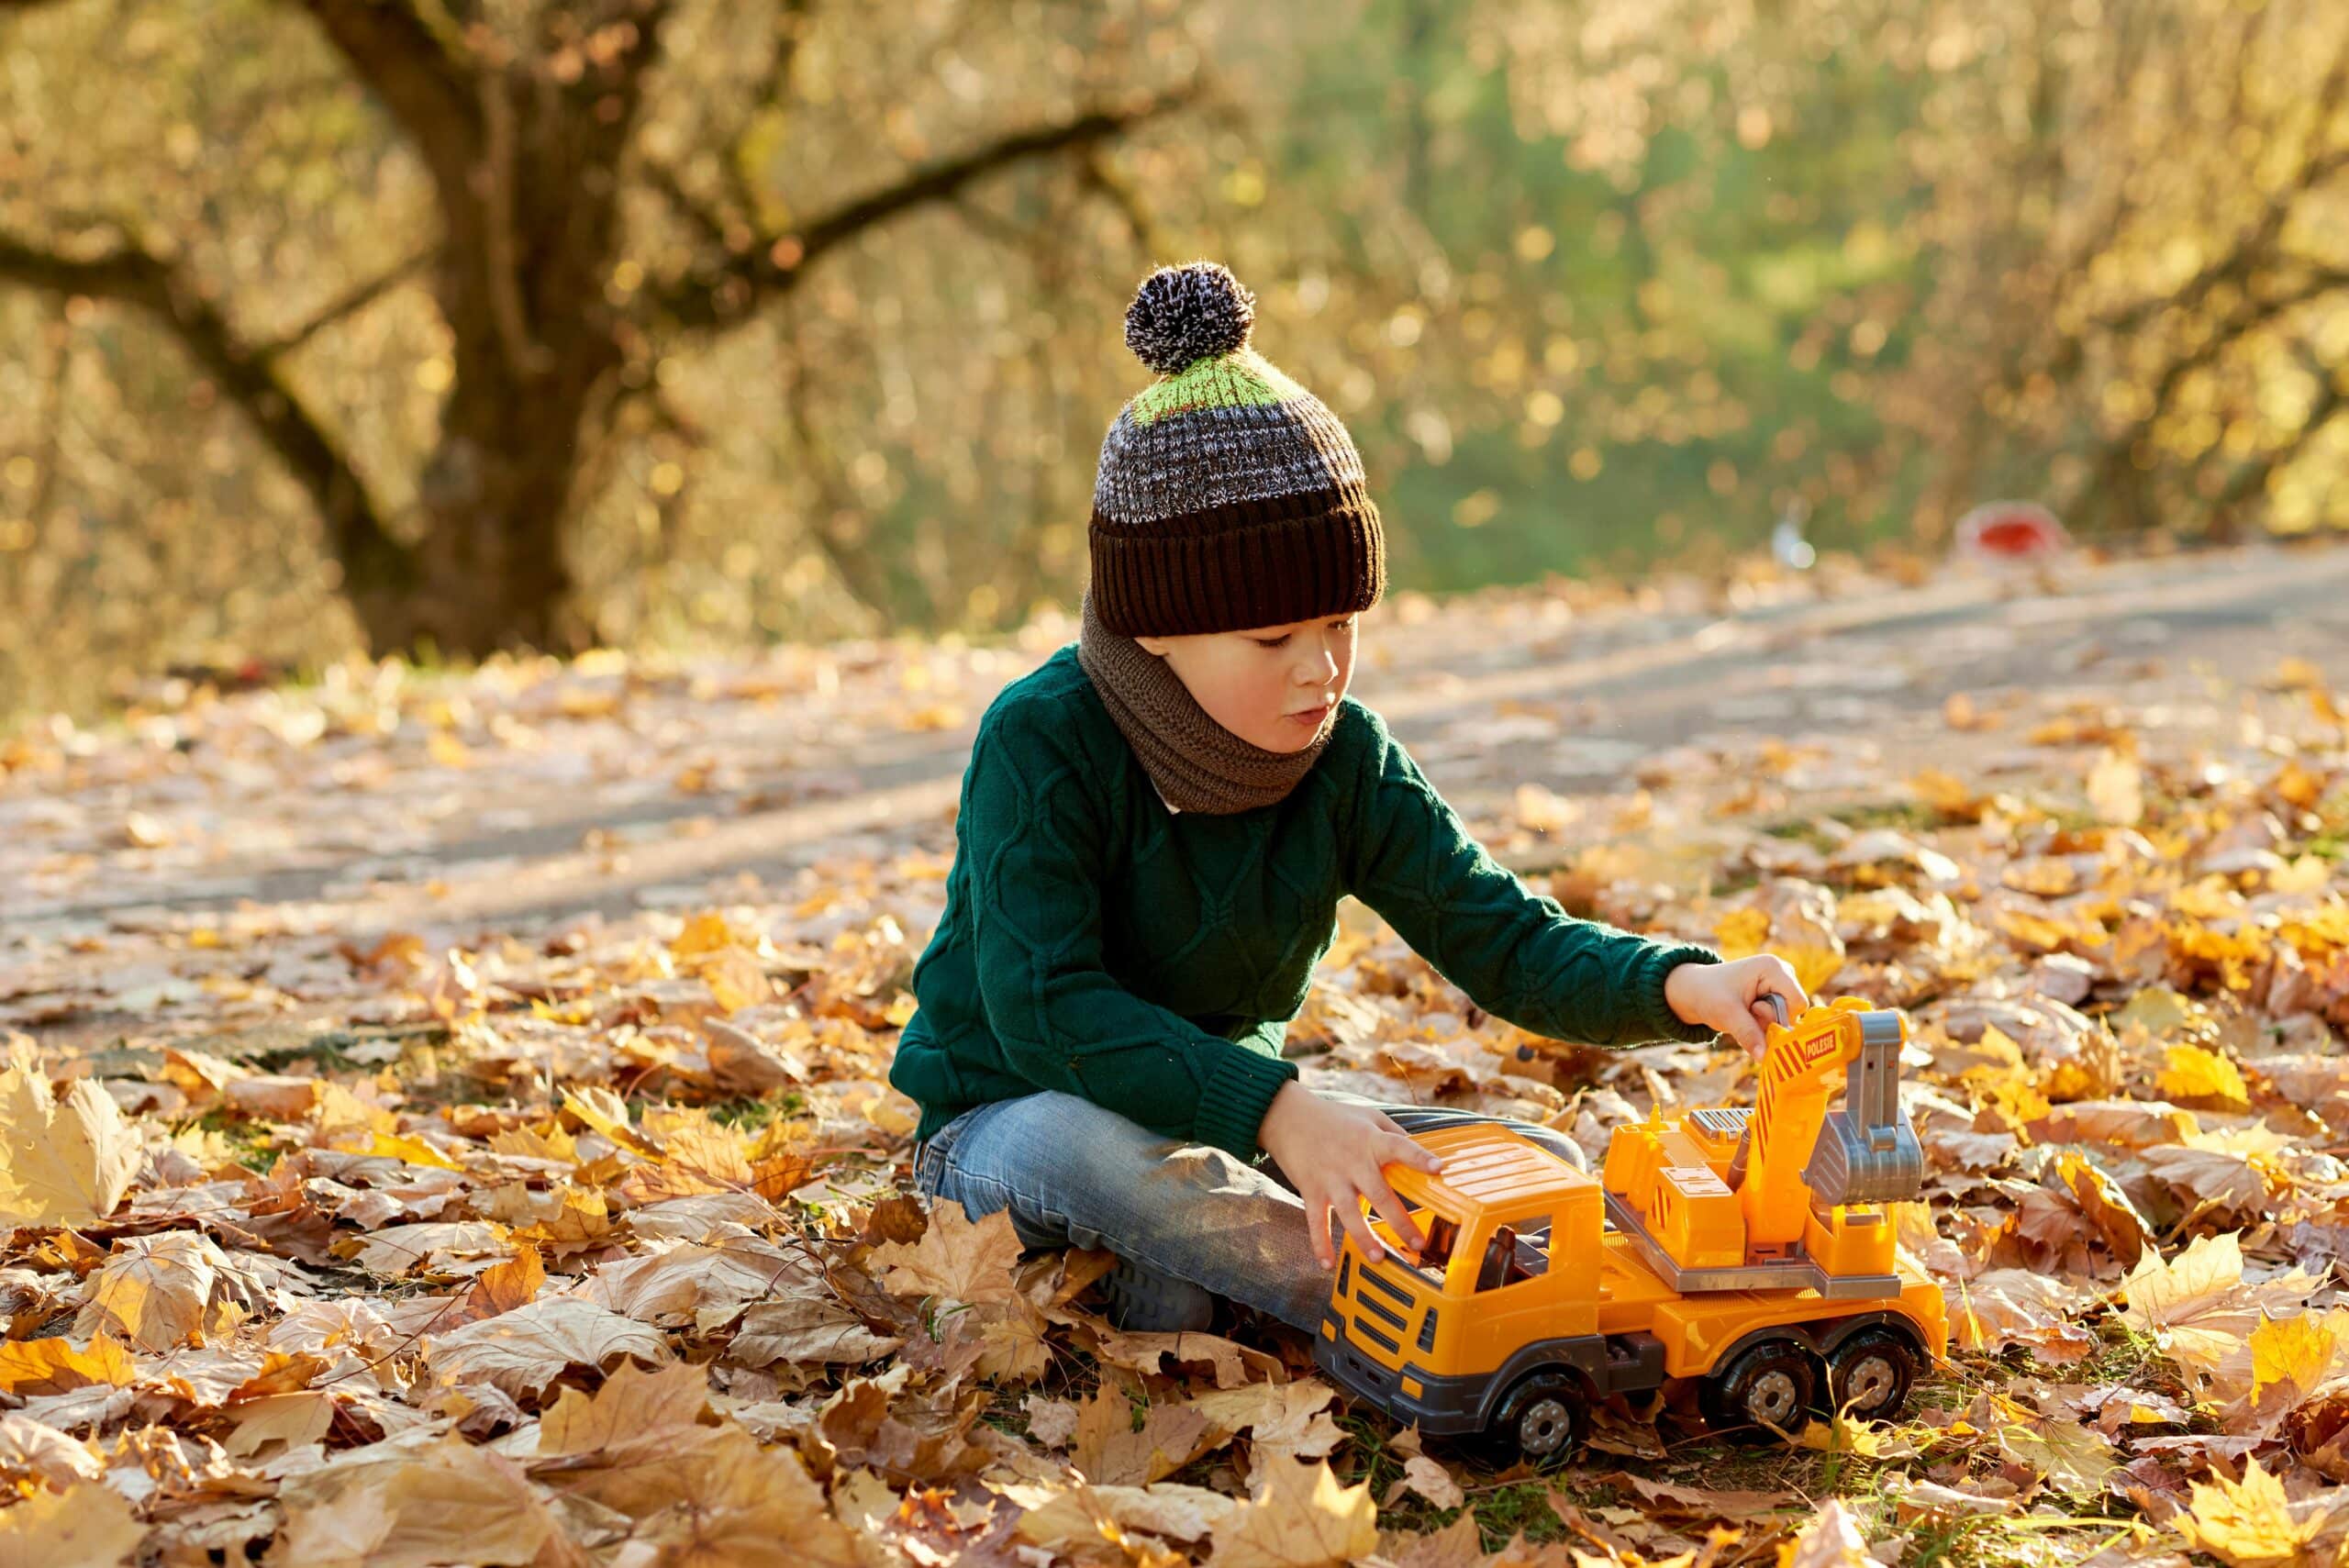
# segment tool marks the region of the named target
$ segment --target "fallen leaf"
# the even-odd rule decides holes
[[[518,1400],[532,1398],[572,1366],[600,1370],[625,1357],[657,1365],[672,1358],[664,1338],[625,1317],[573,1296],[546,1296],[500,1316],[470,1323],[424,1340],[425,1356],[434,1376],[444,1383],[488,1382]]]
[[[709,1408],[708,1374],[704,1368],[678,1361],[649,1373],[625,1361],[591,1397],[573,1388],[563,1388],[540,1422],[537,1451],[542,1457],[583,1453],[618,1445],[662,1429],[696,1425]]]
[[[2158,1078],[2158,1088],[2167,1099],[2187,1104],[2238,1111],[2249,1109],[2249,1091],[2240,1069],[2229,1058],[2191,1043],[2177,1043],[2167,1047],[2165,1066]]]
[[[1022,1250],[1008,1212],[996,1211],[972,1224],[959,1203],[948,1199],[934,1206],[929,1229],[916,1245],[895,1242],[876,1248],[872,1257],[873,1265],[888,1269],[882,1284],[893,1296],[939,1297],[973,1304],[1010,1301],[1016,1295],[1015,1270]]]
[[[533,1464],[532,1471],[558,1475],[564,1489],[636,1520],[632,1540],[651,1548],[648,1562],[689,1568],[863,1568],[853,1537],[832,1517],[825,1498],[796,1454],[785,1449],[763,1450],[743,1428],[730,1421],[717,1428],[667,1426],[593,1453]]]
[[[726,1354],[728,1360],[748,1367],[763,1367],[777,1362],[861,1364],[891,1353],[904,1342],[900,1339],[874,1333],[863,1320],[835,1301],[811,1293],[751,1306],[744,1315]]]
[[[140,1143],[112,1097],[90,1079],[74,1080],[61,1098],[53,1096],[48,1078],[23,1051],[0,1075],[0,1227],[83,1223],[110,1215],[128,1188],[139,1163]]]
[[[1253,1384],[1237,1389],[1210,1391],[1195,1397],[1191,1406],[1220,1429],[1230,1432],[1249,1431],[1258,1463],[1268,1458],[1306,1459],[1324,1457],[1339,1445],[1344,1435],[1327,1412],[1334,1393],[1327,1385],[1311,1380],[1282,1385]]]
[[[129,1560],[139,1549],[148,1532],[122,1496],[106,1485],[91,1482],[61,1493],[41,1488],[0,1514],[0,1568],[112,1568]]]
[[[996,1489],[1023,1510],[1017,1529],[1021,1539],[1052,1551],[1080,1557],[1107,1544],[1114,1545],[1124,1529],[1142,1530],[1188,1544],[1201,1540],[1244,1506],[1241,1501],[1204,1488],[1170,1483],[1131,1486],[1079,1484],[1066,1487],[1017,1483],[996,1485]]]
[[[133,1382],[138,1369],[122,1345],[102,1336],[93,1338],[85,1347],[76,1345],[61,1335],[41,1340],[0,1341],[0,1391],[28,1397],[65,1392],[93,1385],[121,1386]]]
[[[1414,1454],[1406,1459],[1402,1474],[1390,1486],[1382,1505],[1391,1507],[1407,1490],[1417,1494],[1436,1507],[1448,1509],[1463,1507],[1465,1502],[1465,1494],[1456,1479],[1442,1464],[1423,1454]]]
[[[1258,1467],[1254,1496],[1213,1528],[1212,1568],[1325,1568],[1370,1552],[1377,1545],[1376,1509],[1366,1482],[1341,1488],[1325,1460],[1306,1465],[1282,1460]]]
[[[351,1458],[291,1477],[281,1493],[287,1518],[269,1559],[271,1568],[429,1568],[451,1562],[499,1566],[531,1563],[562,1532],[545,1501],[510,1458],[450,1434],[417,1452],[385,1453],[381,1445],[352,1451]]]
[[[1820,1503],[1813,1514],[1791,1540],[1780,1545],[1776,1568],[1869,1568],[1866,1543],[1852,1513],[1839,1498],[1830,1497]]]
[[[209,1239],[196,1231],[173,1231],[126,1239],[85,1284],[84,1305],[74,1321],[73,1333],[85,1337],[104,1332],[128,1340],[139,1350],[157,1354],[180,1347],[201,1324],[229,1261]]]
[[[1173,1402],[1151,1404],[1137,1427],[1131,1402],[1112,1382],[1105,1380],[1090,1400],[1079,1407],[1071,1458],[1088,1482],[1110,1485],[1145,1485],[1178,1471],[1215,1441],[1216,1424],[1196,1406]]]
[[[2191,1488],[2191,1505],[2171,1522],[2190,1549],[2205,1551],[2232,1568],[2277,1568],[2301,1561],[2303,1550],[2320,1532],[2331,1513],[2331,1506],[2313,1498],[2296,1506],[2288,1499],[2279,1479],[2250,1459],[2240,1483],[2218,1474],[2211,1483],[2194,1482]]]
[[[2244,1283],[2239,1239],[2232,1233],[2215,1237],[2198,1237],[2172,1260],[2149,1252],[2121,1285],[2129,1304],[2117,1316],[2133,1330],[2152,1338],[2175,1362],[2199,1378],[2210,1378],[2242,1347],[2266,1317],[2298,1313],[2319,1281],[2297,1270],[2254,1285]]]
[[[45,1483],[53,1490],[65,1491],[80,1482],[97,1479],[105,1472],[106,1460],[94,1445],[15,1410],[0,1414],[0,1481],[31,1480]]]

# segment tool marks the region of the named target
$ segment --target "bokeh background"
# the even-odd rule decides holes
[[[1152,264],[1214,256],[1258,294],[1257,343],[1350,422],[1386,510],[1397,584],[1428,591],[1725,561],[1794,519],[1820,548],[1934,554],[1965,509],[1994,495],[2043,500],[2081,536],[2181,540],[2349,526],[2349,7],[2321,0],[0,0],[0,715],[87,707],[173,666],[309,670],[358,651],[464,660],[507,646],[711,645],[904,630],[988,636],[1078,592],[1097,442],[1145,373],[1119,341],[1123,305]]]

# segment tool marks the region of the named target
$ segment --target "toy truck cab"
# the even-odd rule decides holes
[[[1483,1433],[1497,1418],[1525,1428],[1525,1445],[1535,1454],[1561,1451],[1573,1440],[1586,1394],[1653,1385],[1664,1376],[1660,1344],[1643,1335],[1615,1342],[1598,1332],[1599,1265],[1606,1206],[1599,1183],[1557,1157],[1497,1126],[1468,1125],[1422,1134],[1419,1140],[1445,1160],[1441,1173],[1389,1166],[1389,1180],[1431,1242],[1416,1265],[1401,1251],[1391,1228],[1374,1215],[1370,1225],[1389,1255],[1375,1265],[1348,1240],[1317,1344],[1317,1360],[1337,1383],[1432,1436]],[[1582,1380],[1572,1391],[1550,1388],[1569,1376]],[[1507,1417],[1499,1407],[1516,1395]]]

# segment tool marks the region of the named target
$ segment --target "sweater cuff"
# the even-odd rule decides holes
[[[1703,1043],[1710,1041],[1718,1032],[1709,1026],[1691,1024],[1680,1018],[1665,1000],[1665,986],[1670,973],[1680,964],[1691,962],[1716,963],[1722,962],[1720,953],[1700,945],[1655,943],[1651,952],[1643,957],[1636,990],[1652,1039]]]
[[[1233,1043],[1202,1088],[1192,1130],[1194,1139],[1220,1148],[1244,1162],[1252,1162],[1260,1151],[1258,1131],[1269,1106],[1282,1087],[1297,1077],[1298,1070],[1292,1062],[1254,1052]]]

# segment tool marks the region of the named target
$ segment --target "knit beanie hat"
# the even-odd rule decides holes
[[[1309,744],[1290,752],[1264,750],[1215,721],[1163,659],[1146,652],[1135,639],[1245,629],[1348,614],[1375,605],[1385,585],[1383,535],[1356,449],[1334,415],[1248,346],[1254,299],[1222,265],[1202,261],[1156,271],[1143,282],[1126,316],[1126,342],[1162,378],[1127,403],[1103,440],[1089,536],[1092,582],[1082,606],[1079,660],[1165,805],[1174,811],[1226,816],[1276,804],[1302,781],[1335,733],[1336,704]]]
[[[1297,622],[1368,609],[1386,586],[1383,532],[1359,454],[1343,426],[1325,406],[1251,347],[1254,298],[1223,265],[1203,261],[1156,270],[1141,284],[1125,317],[1125,342],[1160,378],[1127,402],[1107,433],[1100,453],[1090,528],[1091,599],[1104,627],[1127,636],[1209,633]]]

